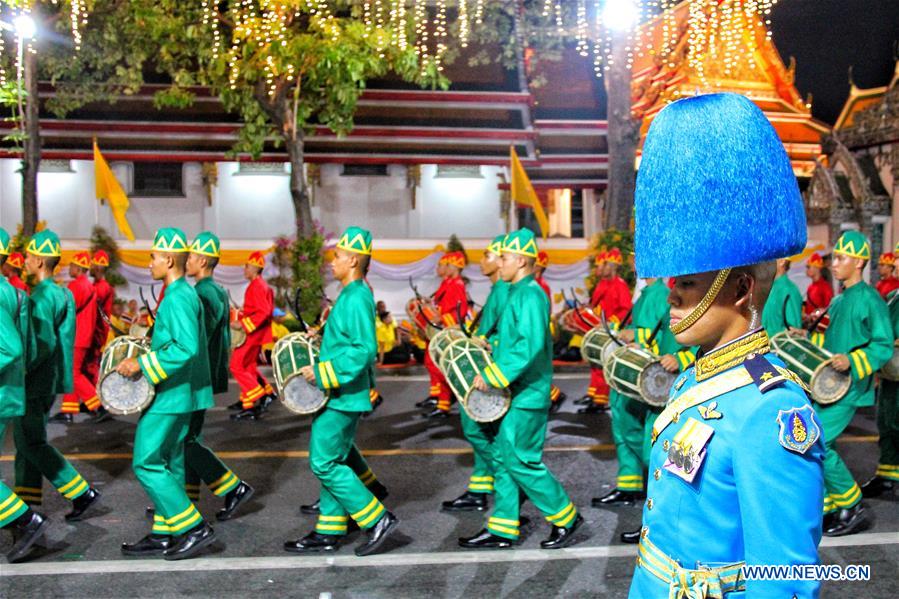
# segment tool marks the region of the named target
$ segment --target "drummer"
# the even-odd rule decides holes
[[[491,431],[493,425],[481,424],[470,418],[465,410],[460,410],[460,417],[463,434],[474,450],[474,462],[467,489],[464,493],[454,499],[442,502],[443,511],[485,511],[488,506],[488,496],[492,494],[494,489],[493,452],[493,435]],[[477,334],[495,346],[497,340],[498,324],[505,307],[509,291],[509,284],[500,277],[500,267],[504,235],[498,235],[484,251],[480,264],[481,271],[492,283],[491,290],[482,308],[481,315],[478,321]]]
[[[227,291],[213,279],[213,275],[220,258],[220,239],[211,232],[201,232],[192,243],[186,264],[186,274],[196,281],[194,288],[203,307],[205,340],[208,352],[212,393],[219,394],[228,392],[229,375],[228,366],[230,347],[230,306]],[[195,502],[199,501],[201,479],[215,495],[224,499],[224,506],[216,515],[217,520],[224,521],[233,517],[238,508],[250,500],[254,493],[254,489],[223,464],[216,454],[203,443],[202,432],[205,415],[204,409],[191,412],[189,426],[185,442],[185,488],[190,499]]]
[[[46,229],[35,234],[27,244],[25,265],[26,271],[35,282],[31,297],[31,326],[34,336],[33,359],[28,363],[25,382],[26,394],[25,414],[15,421],[14,432],[16,448],[16,493],[29,505],[40,505],[42,501],[42,483],[45,476],[63,497],[72,502],[72,509],[66,516],[67,522],[87,518],[88,510],[97,505],[100,495],[99,491],[90,485],[58,450],[48,443],[47,434],[48,413],[58,394],[72,391],[73,353],[75,334],[75,306],[71,292],[55,284],[53,274],[61,256],[59,238],[53,231]]]
[[[101,249],[96,251],[91,258],[91,274],[93,278],[93,284],[97,302],[97,308],[111,321],[113,314],[113,307],[115,303],[115,289],[107,280],[107,270],[110,265],[110,259],[108,253]],[[96,325],[89,359],[86,365],[90,378],[95,386],[98,381],[100,360],[109,336],[110,329],[106,319],[99,316],[96,320]],[[103,419],[110,418],[105,409],[101,411]]]
[[[126,358],[116,368],[122,376],[133,378],[142,376],[155,386],[155,399],[142,413],[135,432],[133,466],[134,474],[154,504],[154,519],[151,533],[134,543],[124,543],[121,548],[123,554],[131,556],[162,556],[168,560],[186,559],[194,556],[215,541],[215,533],[186,494],[184,464],[185,440],[189,432],[194,412],[206,410],[214,405],[210,380],[210,368],[202,304],[197,293],[184,278],[189,249],[185,234],[178,228],[163,228],[157,232],[151,249],[149,269],[153,279],[165,283],[165,294],[157,309],[150,351],[137,358]]]
[[[877,497],[899,486],[899,381],[888,379],[882,375],[877,393],[877,421],[879,436],[880,457],[874,477],[861,486],[863,497]],[[890,293],[887,301],[894,338],[894,356],[899,348],[899,290],[895,290]],[[897,243],[894,254],[899,256],[899,243]]]
[[[24,266],[24,256],[18,252],[11,252],[8,257],[2,268],[2,274],[6,277],[8,282],[15,288],[27,293],[31,292],[28,286],[22,279],[21,276]]]
[[[806,326],[815,320],[821,312],[829,306],[834,295],[833,286],[824,276],[824,261],[821,255],[815,252],[808,259],[806,263],[806,274],[812,281],[806,292],[806,300],[804,304],[803,319]]]
[[[331,264],[332,272],[343,288],[328,318],[317,365],[303,367],[300,372],[308,382],[329,393],[329,401],[313,420],[310,441],[310,467],[321,484],[319,516],[314,530],[301,539],[284,543],[285,550],[298,553],[333,551],[337,549],[348,532],[348,518],[352,518],[359,527],[367,532],[368,540],[354,550],[357,556],[363,556],[377,552],[385,540],[396,528],[398,520],[379,500],[346,462],[354,447],[355,432],[361,415],[371,410],[369,391],[374,385],[371,366],[378,355],[374,321],[375,311],[374,298],[365,280],[372,251],[372,238],[369,232],[358,227],[349,227],[338,241]]]
[[[680,345],[701,347],[695,365],[676,379],[669,402],[653,426],[648,485],[637,564],[629,595],[633,599],[652,597],[812,597],[818,594],[820,582],[796,580],[743,580],[742,565],[817,565],[823,485],[823,440],[813,408],[796,378],[771,351],[759,317],[774,277],[774,259],[799,252],[806,244],[806,224],[802,200],[788,155],[767,117],[749,100],[737,94],[696,95],[667,105],[655,118],[647,136],[636,184],[635,245],[638,276],[675,278],[669,297],[670,327]]]
[[[613,389],[610,394],[613,439],[615,443],[618,462],[618,471],[615,488],[601,497],[592,498],[592,507],[605,507],[623,505],[631,505],[646,498],[644,474],[648,468],[651,430],[656,418],[662,409],[623,395]],[[633,308],[631,324],[619,332],[619,337],[623,342],[641,347],[660,357],[660,362],[666,371],[674,373],[684,370],[693,364],[696,355],[688,348],[682,347],[675,339],[669,328],[668,287],[663,278],[648,278]],[[622,533],[621,541],[635,543],[639,541],[640,529],[635,531]]]
[[[549,333],[548,304],[545,294],[533,277],[534,265],[539,251],[533,231],[523,228],[508,235],[503,242],[500,277],[511,286],[501,319],[492,361],[473,381],[474,387],[486,392],[489,387],[510,389],[512,397],[511,407],[500,423],[493,446],[495,505],[486,527],[473,536],[458,539],[462,548],[485,549],[507,548],[518,543],[520,535],[520,493],[524,493],[544,515],[552,527],[551,535],[540,544],[543,549],[560,549],[572,543],[574,534],[584,521],[562,486],[543,463],[542,456],[548,419],[549,393],[552,377],[552,340]]]
[[[416,407],[424,409],[430,412],[436,408],[438,400],[443,390],[447,386],[445,380],[441,380],[441,374],[437,365],[433,364],[429,356],[428,345],[427,339],[424,344],[423,353],[424,363],[429,374],[430,382],[429,395],[424,399],[415,403]],[[446,266],[451,252],[446,252],[440,257],[436,266],[436,274],[440,282],[437,289],[431,296],[431,300],[435,302],[444,295],[447,283],[447,277],[448,275]]]
[[[845,231],[838,240],[833,250],[832,271],[835,278],[842,283],[844,291],[834,299],[829,307],[830,323],[824,336],[824,348],[835,355],[831,366],[840,371],[849,372],[853,383],[847,394],[837,402],[815,408],[822,422],[827,451],[824,464],[826,495],[824,501],[824,535],[839,536],[855,533],[865,527],[867,518],[862,503],[862,492],[845,464],[836,451],[836,441],[852,420],[857,408],[875,405],[874,375],[893,355],[893,332],[886,304],[874,288],[863,281],[863,271],[871,256],[870,244],[865,236],[857,231]]]
[[[878,262],[878,269],[879,279],[876,284],[875,287],[878,292],[886,300],[891,292],[899,288],[899,278],[894,276],[894,270],[896,262],[896,255],[892,252],[881,253]]]
[[[798,330],[802,328],[802,297],[798,288],[788,275],[791,262],[786,257],[776,260],[776,269],[775,278],[762,314],[762,325],[770,337],[786,330]]]
[[[549,301],[550,317],[552,316],[552,311],[553,301],[551,289],[543,276],[549,263],[549,254],[545,251],[541,250],[538,255],[535,265],[535,280],[545,292]],[[550,413],[557,413],[566,399],[567,395],[561,391],[561,389],[552,383],[550,394],[551,402],[550,409]],[[551,333],[553,325],[552,320],[550,320]]]

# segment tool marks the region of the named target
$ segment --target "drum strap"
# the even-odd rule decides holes
[[[664,411],[658,417],[653,427],[651,442],[655,442],[661,432],[665,430],[672,422],[676,422],[683,411],[734,390],[754,383],[753,378],[745,368],[739,367],[696,385],[688,390],[682,395],[668,404]]]

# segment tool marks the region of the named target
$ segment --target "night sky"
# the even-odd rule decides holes
[[[829,124],[834,123],[848,95],[849,87],[848,69],[852,65],[852,75],[856,85],[861,88],[876,87],[888,84],[894,71],[896,45],[899,41],[899,0],[780,0],[773,11],[772,26],[774,42],[786,64],[793,55],[797,62],[795,85],[804,98],[811,92],[813,96],[813,116]]]

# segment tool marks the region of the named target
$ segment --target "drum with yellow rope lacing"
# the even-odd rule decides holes
[[[826,405],[837,402],[847,394],[851,386],[851,378],[849,372],[840,372],[832,366],[834,354],[816,345],[806,338],[793,336],[786,330],[771,338],[770,344],[775,353],[783,360],[789,370],[796,374],[809,389],[811,397],[819,404]]]
[[[605,364],[616,349],[621,346],[613,334],[606,331],[604,327],[600,325],[590,330],[583,338],[581,346],[581,354],[584,360],[588,362],[593,367],[601,369],[605,368]]]
[[[316,338],[310,338],[304,333],[294,332],[278,340],[272,351],[273,374],[281,402],[292,412],[302,415],[312,414],[324,407],[328,400],[328,395],[314,384],[308,382],[299,372],[305,366],[314,366],[318,359],[319,351]]]
[[[443,353],[448,346],[455,341],[466,337],[465,333],[458,327],[449,327],[438,332],[431,338],[428,347],[428,352],[433,363],[439,367]]]
[[[484,339],[463,337],[452,342],[443,352],[439,366],[449,385],[468,415],[477,422],[493,422],[503,417],[511,406],[511,394],[508,388],[493,388],[488,380],[488,391],[481,391],[473,387],[474,379],[492,362],[488,350],[489,344]]]
[[[643,348],[629,345],[627,346],[617,346],[608,358],[604,372],[606,380],[610,387],[623,395],[655,407],[664,406],[667,402],[671,388],[678,374],[669,372],[662,366],[658,356]]]
[[[97,391],[101,403],[111,414],[124,415],[141,412],[151,404],[155,396],[155,387],[146,377],[128,378],[118,373],[116,369],[126,358],[138,358],[150,351],[150,341],[144,337],[120,336],[110,342],[101,357]]]

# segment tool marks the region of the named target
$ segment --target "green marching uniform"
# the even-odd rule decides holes
[[[824,513],[828,514],[841,509],[851,509],[861,501],[862,494],[851,473],[836,451],[836,441],[851,421],[857,408],[875,405],[874,373],[893,356],[893,333],[886,304],[876,290],[862,280],[834,298],[829,307],[830,323],[824,335],[824,348],[835,354],[846,354],[849,359],[852,384],[846,396],[832,404],[815,407],[822,424],[827,453],[824,461],[825,485]],[[833,252],[861,258],[870,257],[870,247],[863,235],[855,231],[847,231],[840,237]]]
[[[186,441],[194,413],[213,407],[213,402],[203,308],[196,291],[182,277],[167,285],[165,295],[157,310],[150,351],[138,359],[142,375],[155,386],[156,394],[152,403],[141,415],[135,434],[133,464],[134,473],[155,506],[152,534],[174,536],[183,534],[203,524],[203,518],[185,492],[184,454]],[[174,229],[162,229],[157,234],[152,250],[164,252],[188,252],[184,234]]]
[[[613,439],[616,447],[616,455],[618,460],[617,491],[642,494],[644,488],[644,475],[648,467],[651,444],[650,439],[653,423],[662,409],[628,397],[612,390],[610,394]],[[633,307],[631,327],[634,331],[634,340],[642,347],[659,356],[674,355],[682,371],[693,363],[695,356],[693,351],[678,344],[669,328],[669,307],[667,301],[669,290],[663,279],[657,279],[654,283],[644,288]]]
[[[879,434],[879,442],[880,456],[875,476],[899,483],[899,381],[889,380],[881,377],[877,398],[877,422]],[[889,315],[893,334],[895,339],[899,339],[899,290],[895,290],[889,296],[888,305]]]
[[[542,457],[548,419],[552,378],[552,343],[547,315],[549,311],[547,296],[531,274],[510,285],[508,296],[500,321],[492,362],[481,373],[486,383],[497,388],[509,388],[512,396],[511,407],[499,425],[493,450],[494,490],[495,504],[486,529],[494,535],[515,542],[520,536],[520,490],[524,493],[553,526],[564,529],[577,527],[583,520],[562,486],[544,464]],[[536,258],[538,252],[533,233],[526,228],[507,235],[501,250]]]
[[[14,433],[17,452],[15,463],[16,477],[16,493],[31,505],[39,505],[42,501],[42,480],[45,476],[66,499],[73,501],[91,490],[89,484],[56,449],[48,443],[46,430],[49,412],[57,395],[71,392],[73,385],[72,374],[75,328],[75,306],[73,296],[68,290],[58,286],[50,277],[34,286],[31,293],[31,327],[35,344],[29,351],[26,379],[26,401],[25,414],[15,422]],[[34,235],[27,248],[27,252],[38,256],[57,257],[61,255],[58,236],[46,229]]]
[[[767,300],[762,313],[762,325],[770,337],[790,328],[802,328],[802,296],[797,286],[790,280],[788,275],[784,274],[776,278],[773,283]]]
[[[492,464],[494,460],[493,449],[493,439],[495,435],[495,426],[479,423],[471,419],[463,408],[460,412],[461,427],[464,435],[473,448],[474,458],[472,473],[469,479],[468,492],[478,494],[493,494],[495,480]],[[478,334],[485,338],[495,349],[498,339],[498,323],[505,308],[509,293],[509,284],[499,278],[493,285],[482,309],[482,313],[478,325]],[[505,234],[495,238],[487,249],[499,255]]]
[[[228,391],[230,340],[230,306],[227,292],[210,276],[199,280],[194,287],[203,309],[204,323],[210,370],[212,393],[217,394]],[[205,416],[204,409],[192,412],[184,447],[185,467],[185,488],[190,500],[196,502],[200,496],[200,480],[204,482],[216,496],[223,497],[240,485],[241,479],[223,464],[213,451],[203,444],[202,432]],[[215,258],[220,256],[220,243],[217,237],[205,231],[195,239],[191,247],[191,252]]]

